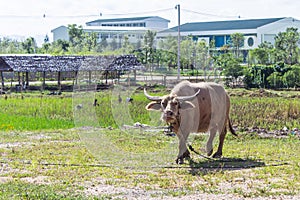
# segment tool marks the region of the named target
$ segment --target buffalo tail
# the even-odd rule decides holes
[[[228,118],[228,123],[230,131],[234,136],[238,137],[238,136],[232,126],[232,124],[230,118]]]

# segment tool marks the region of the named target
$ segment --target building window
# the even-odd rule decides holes
[[[248,46],[251,47],[254,45],[254,41],[252,37],[249,37],[247,41]]]
[[[218,47],[216,48],[221,47],[225,45],[225,37],[223,36],[215,36],[215,47]]]

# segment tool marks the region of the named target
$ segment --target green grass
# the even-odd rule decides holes
[[[7,100],[0,98],[0,130],[34,130],[57,129],[67,129],[76,126],[89,126],[112,127],[116,128],[124,124],[132,125],[135,121],[156,126],[163,125],[158,121],[159,113],[145,111],[145,107],[150,101],[146,99],[141,90],[137,90],[130,93],[124,92],[122,104],[117,101],[117,94],[110,91],[105,91],[94,93],[87,95],[84,94],[77,99],[72,99],[72,95],[54,96],[50,96],[35,94],[28,94],[22,98],[21,95],[10,95]],[[289,94],[285,91],[284,96],[268,97],[249,96],[256,91],[236,90],[230,90],[231,98],[231,118],[234,124],[243,129],[249,127],[255,127],[264,128],[270,130],[278,130],[284,127],[290,129],[299,127],[300,109],[300,103],[299,98],[288,98]],[[76,110],[75,107],[78,103],[88,105],[89,109],[85,110]],[[150,92],[160,95],[167,92],[160,88]],[[130,96],[135,100],[131,103],[127,103],[125,100],[126,95]],[[98,99],[99,106],[95,107],[92,106],[94,98]],[[91,119],[93,113],[95,113],[95,120]],[[294,92],[292,96],[296,95]]]
[[[150,134],[149,139],[145,141],[147,132],[143,133],[137,130],[123,133],[119,130],[89,129],[73,129],[53,132],[21,132],[17,135],[0,134],[1,141],[7,141],[8,146],[0,148],[1,162],[4,167],[1,173],[1,177],[7,177],[9,181],[0,184],[0,192],[4,198],[23,199],[42,198],[51,199],[62,198],[67,199],[110,198],[118,194],[100,194],[96,196],[86,194],[84,189],[96,187],[103,184],[128,188],[138,187],[150,192],[157,191],[152,194],[158,197],[162,194],[170,196],[183,196],[197,192],[217,194],[231,194],[241,198],[250,197],[289,195],[300,195],[300,165],[299,161],[300,141],[295,137],[289,137],[282,139],[262,139],[254,135],[240,133],[240,140],[229,135],[225,140],[224,159],[210,160],[204,159],[193,153],[191,161],[179,166],[174,164],[177,148],[177,139],[160,134]],[[197,137],[193,144],[196,149],[202,148],[207,137]],[[109,141],[97,140],[92,145],[88,139],[89,138],[93,141],[97,135],[101,139],[109,137]],[[39,177],[44,177],[40,182],[27,180],[38,180]],[[106,148],[113,143],[114,148]],[[122,149],[122,151],[113,151],[117,149]],[[37,137],[41,135],[45,136],[43,138]],[[137,155],[146,155],[147,159],[142,156]],[[98,145],[96,150],[94,144]],[[83,134],[87,138],[82,138]]]
[[[14,182],[9,182],[4,184],[0,184],[0,199],[6,200],[9,199],[15,200],[24,199],[45,199],[49,200],[64,199],[69,199],[67,200],[76,199],[88,199],[85,196],[78,194],[73,189],[73,191],[67,188],[63,188],[53,185],[46,185],[28,184],[24,184],[24,182],[20,181],[12,181]]]
[[[222,194],[230,194],[240,198],[255,197],[267,197],[283,195],[300,195],[300,141],[297,136],[289,135],[284,138],[259,138],[255,133],[251,134],[240,132],[238,139],[229,134],[226,139],[223,152],[224,158],[215,160],[205,159],[192,152],[192,160],[179,166],[174,163],[177,154],[178,142],[176,137],[168,137],[160,132],[145,131],[141,129],[118,129],[118,123],[123,122],[129,123],[139,122],[154,125],[159,125],[159,113],[149,113],[144,108],[149,101],[144,97],[141,91],[137,90],[132,96],[134,101],[130,103],[123,102],[119,104],[113,103],[116,99],[116,95],[111,97],[112,91],[99,92],[95,94],[100,106],[90,108],[96,113],[97,119],[95,123],[85,116],[91,116],[90,110],[73,111],[72,99],[70,95],[59,97],[40,96],[39,94],[28,94],[23,98],[19,95],[11,95],[7,100],[0,98],[0,198],[5,199],[103,199],[120,198],[120,194],[116,193],[108,194],[96,194],[87,193],[87,189],[105,186],[123,187],[128,189],[137,187],[151,193],[152,197],[159,198],[163,196],[178,197],[197,193]],[[240,128],[256,126],[272,130],[280,129],[284,126],[291,128],[299,127],[300,103],[297,98],[269,97],[261,97],[245,95],[231,95],[232,104],[231,117],[234,123]],[[208,135],[193,135],[190,140],[196,150],[204,148]],[[82,98],[83,105],[91,105],[93,99]],[[83,116],[84,120],[74,124],[74,117]],[[97,128],[86,127],[95,124]],[[158,94],[164,94],[164,90],[160,90]],[[99,127],[113,127],[108,129]],[[73,128],[80,125],[84,127]]]
[[[72,100],[70,97],[54,97],[42,95],[34,94],[28,94],[26,95],[9,95],[6,101],[2,96],[0,99],[0,107],[1,111],[0,116],[0,130],[32,130],[55,129],[66,129],[74,127],[73,121]]]

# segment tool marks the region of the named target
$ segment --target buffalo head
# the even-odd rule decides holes
[[[192,100],[199,94],[200,90],[200,89],[194,94],[190,96],[178,96],[174,94],[171,94],[163,96],[152,96],[147,93],[146,89],[144,89],[144,93],[146,97],[150,100],[153,100],[146,107],[147,110],[151,110],[160,111],[162,112],[161,120],[166,121],[168,123],[173,123],[177,121],[179,116],[180,110],[184,110],[191,109],[195,107],[193,103],[189,101]]]

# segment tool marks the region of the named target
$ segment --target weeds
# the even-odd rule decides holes
[[[121,125],[116,121],[120,118],[122,122],[132,126],[134,122],[138,122],[155,126],[160,126],[159,113],[149,112],[145,110],[145,106],[150,101],[146,99],[141,91],[137,90],[132,96],[134,100],[131,102],[122,101],[122,103],[115,101],[111,91],[106,91],[95,94],[95,98],[98,100],[99,106],[93,107],[97,120],[95,123],[90,121],[90,113],[77,113],[86,119],[80,119],[80,123],[74,124],[74,110],[71,96],[57,97],[50,97],[34,95],[25,96],[23,99],[18,96],[11,96],[6,100],[0,97],[0,130],[32,130],[55,129],[67,129],[75,126],[81,126],[88,125],[104,127],[112,127],[116,128]],[[277,97],[261,97],[233,96],[231,99],[231,116],[233,123],[242,129],[249,127],[258,127],[270,130],[279,130],[285,127],[291,129],[299,127],[300,109],[300,102],[298,99]],[[85,99],[85,103],[92,105],[94,99]],[[117,107],[117,111],[112,109]]]

